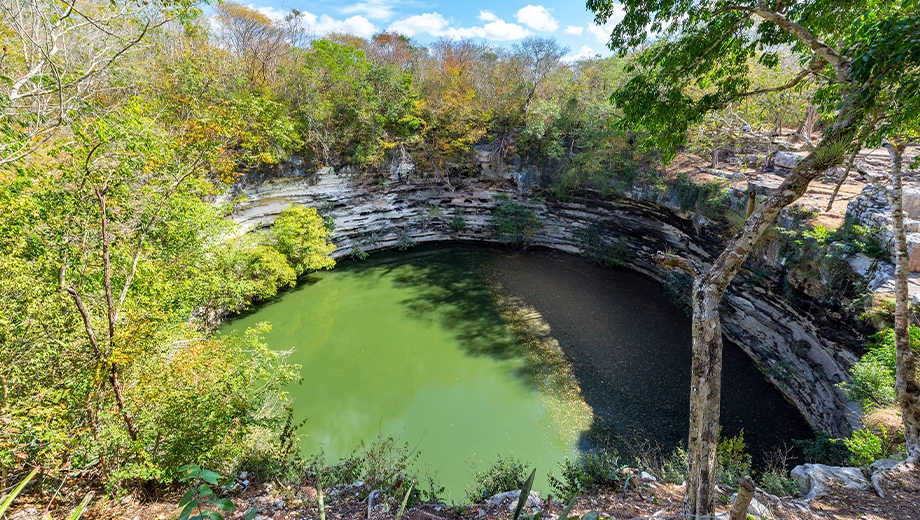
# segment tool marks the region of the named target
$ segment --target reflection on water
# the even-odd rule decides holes
[[[302,430],[302,450],[309,454],[324,449],[329,460],[343,457],[363,441],[373,441],[379,434],[392,435],[420,450],[420,462],[435,471],[454,499],[461,500],[475,469],[484,470],[500,455],[516,457],[540,468],[539,488],[546,490],[545,474],[565,457],[573,455],[581,433],[590,426],[591,414],[580,395],[568,363],[552,342],[543,341],[521,310],[496,297],[483,275],[483,261],[494,253],[475,247],[381,255],[363,264],[344,263],[332,271],[314,274],[317,283],[288,293],[263,308],[228,325],[237,330],[261,321],[272,322],[273,331],[267,340],[274,349],[295,349],[290,361],[302,365],[303,382],[291,388],[296,420],[308,420]]]
[[[576,257],[544,251],[517,252],[480,246],[421,247],[408,252],[379,254],[362,263],[343,262],[333,271],[314,274],[309,282],[255,312],[232,322],[227,328],[241,329],[263,320],[272,323],[273,331],[267,340],[274,349],[295,349],[290,361],[303,365],[303,382],[289,389],[294,399],[295,420],[307,420],[302,432],[302,450],[308,454],[324,449],[330,461],[381,435],[392,435],[420,450],[420,462],[435,472],[453,499],[461,500],[475,469],[486,469],[499,455],[516,457],[538,468],[537,488],[546,492],[546,474],[575,450],[612,444],[612,439],[639,439],[669,450],[685,439],[688,416],[690,349],[689,319],[667,301],[659,284],[633,272],[597,268]],[[759,373],[737,346],[725,345],[723,421],[727,435],[742,429],[756,455],[770,448],[810,434],[801,417]]]

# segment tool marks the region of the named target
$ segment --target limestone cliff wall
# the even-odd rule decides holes
[[[327,169],[312,173],[297,172],[251,179],[237,187],[246,200],[239,203],[232,217],[248,230],[268,226],[279,212],[292,203],[319,207],[335,217],[335,257],[345,257],[359,248],[368,251],[394,247],[408,235],[415,243],[456,241],[495,242],[490,225],[496,195],[503,194],[520,199],[520,188],[513,180],[488,184],[469,182],[448,184],[401,181],[397,172],[383,184],[362,185],[350,176]],[[808,301],[790,302],[772,289],[770,274],[742,272],[730,287],[722,303],[725,336],[742,347],[766,376],[795,404],[812,426],[834,436],[846,435],[859,424],[857,409],[834,384],[846,379],[846,371],[856,360],[861,337],[835,307]],[[581,253],[578,231],[597,224],[605,237],[626,243],[630,252],[627,259],[628,266],[660,281],[669,275],[653,262],[655,252],[668,249],[709,263],[720,250],[721,238],[659,204],[626,198],[569,202],[539,199],[530,201],[545,225],[532,240],[532,244],[577,254]],[[466,228],[456,233],[448,224],[457,211],[463,212]]]

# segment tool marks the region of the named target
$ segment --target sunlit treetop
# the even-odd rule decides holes
[[[621,52],[638,51],[634,76],[628,84],[612,93],[612,100],[625,112],[621,125],[648,132],[647,145],[662,149],[669,158],[684,142],[687,129],[700,121],[707,112],[722,108],[732,101],[779,90],[818,85],[822,87],[818,100],[828,110],[838,109],[842,94],[862,89],[866,102],[874,97],[866,81],[881,73],[882,61],[890,63],[894,58],[880,56],[879,50],[886,46],[897,48],[902,61],[888,71],[887,80],[894,80],[894,69],[903,72],[914,58],[918,42],[909,31],[916,25],[917,0],[818,0],[798,2],[779,0],[623,0],[587,0],[588,8],[594,11],[599,25],[622,14],[622,20],[612,29],[609,48]],[[781,54],[791,52],[799,56],[799,70],[791,71],[789,83],[766,90],[753,89],[755,79],[751,64],[756,61],[771,69],[779,69]],[[856,58],[862,60],[850,79],[850,67]],[[894,30],[886,36],[877,30],[884,26]],[[863,82],[856,83],[857,74],[864,74]]]

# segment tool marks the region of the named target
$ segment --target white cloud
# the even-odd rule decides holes
[[[595,36],[597,42],[605,45],[609,42],[611,33],[615,25],[622,21],[625,16],[625,12],[621,4],[614,4],[612,15],[603,26],[593,25],[589,25],[587,28],[590,33]]]
[[[369,19],[385,21],[391,19],[395,14],[394,6],[397,3],[390,0],[366,0],[361,2],[342,7],[338,11],[344,14],[355,14],[362,15]]]
[[[498,21],[499,19],[493,12],[486,10],[480,10],[479,17],[480,20],[488,22]]]
[[[256,6],[252,4],[248,4],[245,6],[256,11],[274,21],[279,21],[284,19],[286,15],[290,13],[290,11],[285,11],[268,6]]]
[[[591,59],[597,56],[597,53],[589,46],[585,45],[580,48],[578,53],[573,55],[567,56],[563,58],[563,62],[570,63],[585,59]]]
[[[565,30],[566,34],[579,36],[583,34],[584,28],[580,26],[567,26]]]
[[[413,37],[419,34],[427,33],[436,36],[449,26],[449,22],[439,13],[424,13],[419,15],[414,15],[404,19],[396,21],[389,26],[388,30],[397,32],[406,36]]]
[[[301,20],[307,30],[319,35],[324,35],[333,32],[340,32],[350,34],[364,38],[368,38],[379,32],[379,29],[369,20],[365,16],[357,15],[341,20],[333,18],[325,14],[318,16],[304,10],[301,14]]]
[[[426,34],[436,37],[444,37],[453,39],[466,38],[479,38],[497,41],[505,41],[523,38],[531,34],[527,29],[519,25],[503,21],[489,11],[480,11],[480,20],[490,22],[481,26],[465,27],[450,27],[450,22],[438,13],[426,13],[411,16],[393,23],[389,26],[388,30],[397,32],[409,37],[413,37],[419,34]]]
[[[546,31],[551,32],[557,30],[559,26],[558,22],[551,14],[549,10],[542,6],[528,5],[518,10],[516,15],[517,21],[533,29],[540,31]]]

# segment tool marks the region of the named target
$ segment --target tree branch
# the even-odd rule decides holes
[[[662,252],[658,252],[654,257],[657,263],[664,266],[679,269],[683,271],[695,280],[702,276],[704,271],[701,265],[694,260],[688,259],[680,256]]]

